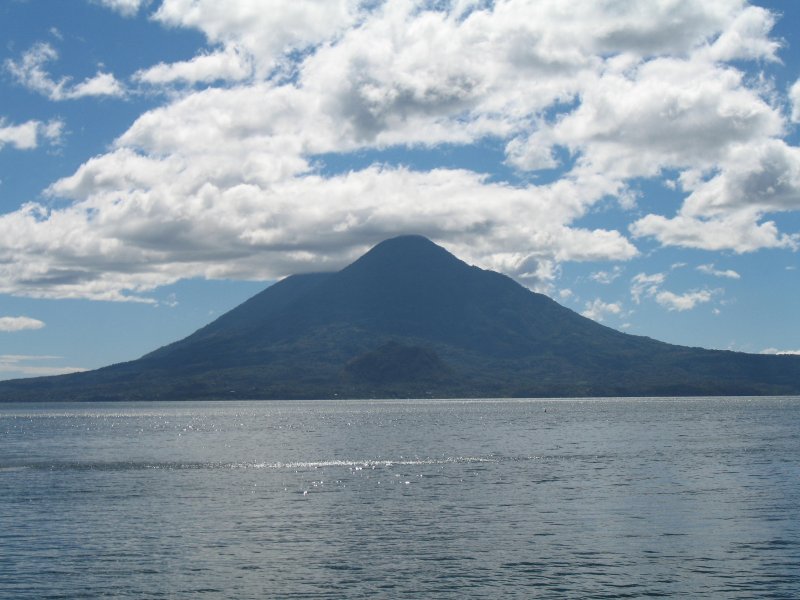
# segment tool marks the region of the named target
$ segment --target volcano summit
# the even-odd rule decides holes
[[[395,397],[527,397],[800,394],[800,356],[772,356],[684,347],[615,331],[578,314],[496,272],[470,266],[422,236],[404,236],[384,241],[340,272],[295,275],[278,282],[191,335],[135,360],[83,373],[0,382],[0,400],[175,400],[241,398],[263,399]]]

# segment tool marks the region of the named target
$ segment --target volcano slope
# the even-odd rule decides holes
[[[0,382],[0,401],[143,400],[440,397],[531,397],[800,394],[800,357],[760,355],[677,346],[613,330],[580,315],[498,273],[470,266],[422,236],[404,236],[384,241],[340,272],[293,275],[271,286],[193,334],[135,360],[83,373]]]

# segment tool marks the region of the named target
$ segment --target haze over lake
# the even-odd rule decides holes
[[[800,527],[795,511],[800,502],[800,398],[745,398],[423,401],[344,401],[80,404],[0,404],[0,591],[13,598],[98,597],[163,598],[556,597],[742,597],[789,598],[800,595]]]

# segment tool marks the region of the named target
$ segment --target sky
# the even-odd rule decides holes
[[[574,0],[362,0],[6,0],[0,8],[0,379],[66,373],[131,360],[194,331],[282,277],[299,272],[338,270],[384,239],[410,232],[427,236],[471,264],[498,271],[609,327],[678,344],[760,353],[800,352],[800,3],[727,0]]]

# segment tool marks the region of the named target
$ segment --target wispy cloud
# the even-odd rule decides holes
[[[249,55],[233,47],[229,47],[219,51],[194,57],[190,60],[172,63],[160,63],[152,67],[136,72],[133,76],[134,81],[154,85],[158,85],[208,83],[220,80],[236,82],[244,80],[250,77],[253,71],[253,66]]]
[[[589,276],[592,280],[602,284],[610,284],[619,277],[622,273],[622,267],[618,266],[614,266],[612,270],[608,271],[600,271],[594,272]]]
[[[767,348],[763,350],[762,349],[761,354],[780,355],[800,355],[800,350],[781,350],[774,348]]]
[[[699,271],[717,277],[735,279],[740,279],[741,277],[739,273],[733,270],[729,269],[725,270],[717,269],[714,264],[704,264],[698,266],[697,269]]]
[[[37,355],[0,355],[0,373],[10,373],[20,376],[44,376],[65,374],[86,371],[87,369],[79,367],[51,366],[52,365],[30,364],[56,360],[63,358],[59,356]]]
[[[800,78],[791,86],[789,93],[789,97],[791,105],[790,111],[791,109],[790,117],[793,123],[800,123]]]
[[[697,290],[688,292],[681,294],[676,294],[669,291],[663,290],[655,293],[655,298],[656,302],[671,311],[684,311],[693,309],[697,305],[711,301],[715,291],[707,290]]]
[[[131,17],[137,14],[141,8],[149,4],[152,0],[91,0],[96,3],[107,7],[117,12],[126,17]]]
[[[11,332],[40,329],[45,327],[45,323],[40,320],[23,316],[18,316],[14,317],[8,316],[0,317],[0,332]]]
[[[70,77],[63,77],[57,80],[53,79],[45,68],[47,64],[58,59],[59,55],[53,46],[45,42],[36,43],[17,60],[7,59],[4,64],[6,71],[12,75],[19,84],[30,90],[41,94],[54,101],[73,100],[93,96],[120,97],[124,96],[126,92],[123,84],[116,79],[113,74],[100,71],[94,76],[75,84]]]
[[[639,273],[631,279],[631,295],[635,303],[639,304],[643,298],[648,297],[653,299],[660,305],[671,311],[684,311],[694,309],[697,305],[709,302],[721,290],[711,290],[707,289],[691,290],[681,294],[662,289],[666,277],[666,273],[657,273],[651,274]]]
[[[631,294],[635,303],[639,304],[643,296],[652,296],[656,294],[666,278],[665,273],[657,273],[651,274],[639,273],[632,278]]]

